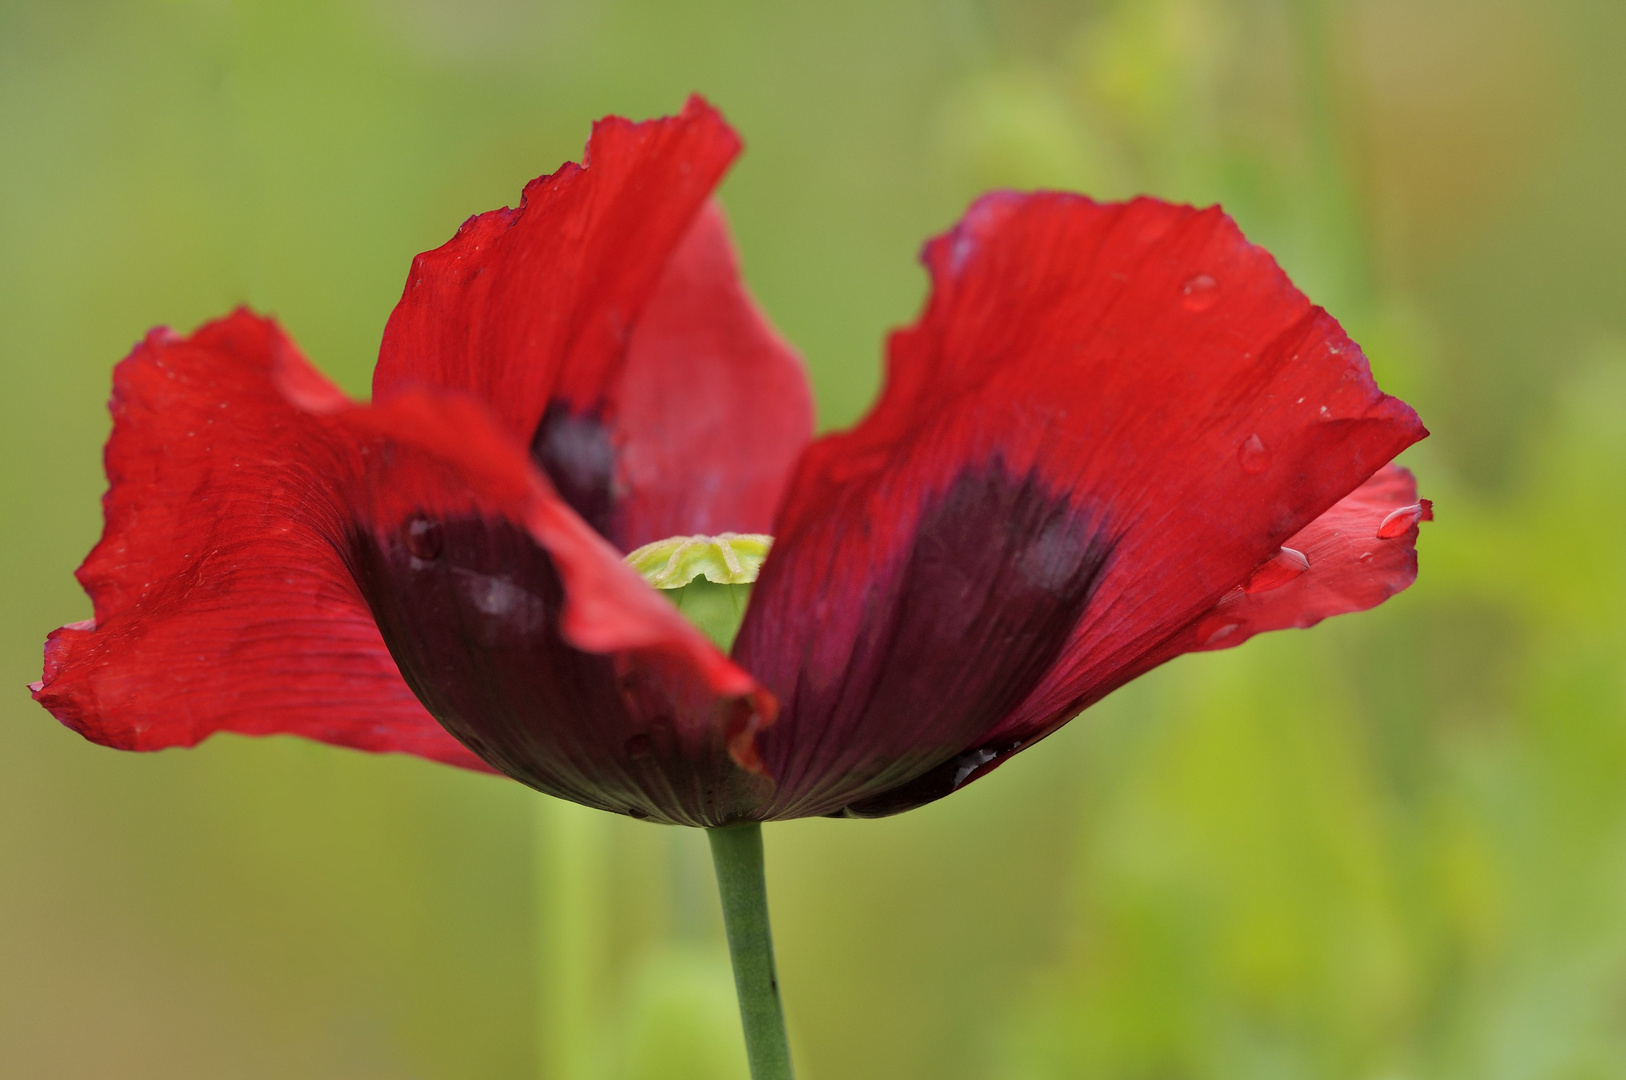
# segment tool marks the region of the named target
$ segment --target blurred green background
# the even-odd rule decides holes
[[[27,699],[45,631],[90,612],[70,573],[97,536],[109,368],[151,324],[189,328],[244,301],[278,315],[317,363],[359,393],[411,257],[580,150],[593,117],[670,113],[695,89],[719,103],[749,143],[724,192],[753,290],[809,361],[824,427],[852,422],[875,393],[883,331],[912,319],[924,292],[914,252],[983,188],[1049,186],[1220,203],[1366,346],[1382,384],[1416,404],[1436,434],[1407,457],[1438,504],[1416,588],[1375,612],[1169,664],[964,793],[896,820],[789,822],[766,830],[781,972],[805,1079],[1626,1078],[1626,203],[1626,7],[1617,0],[862,0],[806,4],[642,0],[0,0],[0,589],[0,1076],[24,1078],[739,1078],[745,1073],[702,836],[579,811],[485,776],[281,739],[218,738],[195,750],[130,756],[84,744]]]

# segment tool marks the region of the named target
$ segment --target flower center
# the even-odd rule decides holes
[[[652,587],[663,590],[684,615],[726,653],[730,648],[742,622],[753,584],[772,545],[771,535],[725,533],[714,536],[701,535],[672,537],[645,545],[626,555],[626,560]]]

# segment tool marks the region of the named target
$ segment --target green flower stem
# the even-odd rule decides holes
[[[724,917],[752,1080],[792,1080],[793,1073],[775,965],[765,885],[763,846],[759,822],[708,829]]]

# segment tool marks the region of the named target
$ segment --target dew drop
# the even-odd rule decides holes
[[[1399,508],[1386,516],[1378,527],[1376,537],[1380,539],[1393,539],[1403,535],[1420,521],[1423,515],[1423,507],[1420,502]]]
[[[1198,639],[1204,647],[1216,644],[1235,633],[1239,628],[1239,624],[1222,615],[1216,615],[1210,617],[1199,624],[1196,631]]]
[[[1244,586],[1244,591],[1249,594],[1261,593],[1278,588],[1297,578],[1309,568],[1308,558],[1300,551],[1284,546],[1274,557],[1256,569]]]
[[[1371,561],[1373,557],[1373,552],[1363,552],[1358,558],[1358,562],[1366,563]]]
[[[988,763],[996,760],[999,755],[992,749],[980,749],[961,755],[955,762],[955,772],[952,785],[956,790],[965,783],[971,776]]]
[[[410,520],[404,530],[404,539],[407,550],[418,560],[428,561],[438,558],[442,551],[444,542],[440,524],[419,514]]]
[[[643,733],[639,733],[631,736],[625,741],[624,748],[628,756],[634,759],[639,759],[647,757],[653,752],[653,741],[650,735]]]
[[[649,812],[639,807],[628,807],[627,814],[631,817],[638,820],[644,820],[650,817]]]
[[[1269,467],[1272,457],[1271,452],[1256,433],[1241,443],[1238,450],[1239,463],[1244,471],[1250,474],[1260,474]]]
[[[1182,304],[1186,310],[1194,313],[1205,311],[1212,307],[1219,298],[1218,282],[1209,274],[1198,274],[1187,280],[1182,287]]]
[[[1137,238],[1137,243],[1144,246],[1154,244],[1168,233],[1173,224],[1172,216],[1158,212],[1143,223]]]
[[[996,746],[984,747],[970,751],[961,755],[953,761],[955,769],[952,781],[953,789],[957,789],[1004,758],[1013,754],[1023,746],[1023,742],[1015,741]]]

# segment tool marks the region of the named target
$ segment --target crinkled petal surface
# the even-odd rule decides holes
[[[774,530],[776,539],[735,646],[735,658],[781,700],[780,721],[759,740],[767,771],[780,783],[767,816],[895,813],[949,793],[1032,740],[999,732],[1047,732],[1135,672],[1309,525],[1426,432],[1409,407],[1377,391],[1360,350],[1221,214],[1144,199],[1108,206],[1067,194],[989,195],[924,252],[934,289],[920,322],[892,337],[888,381],[876,409],[854,430],[817,440],[800,462]]]
[[[47,647],[47,672],[35,695],[65,722],[98,741],[129,748],[188,745],[217,730],[296,734],[373,750],[400,750],[469,766],[483,761],[540,789],[602,808],[694,824],[737,816],[768,781],[755,773],[754,735],[773,715],[773,702],[625,566],[616,551],[561,502],[518,442],[471,395],[405,389],[377,407],[354,406],[304,361],[273,324],[241,312],[184,340],[157,331],[118,369],[109,457],[108,531],[80,574],[97,607],[94,626],[59,630]]]
[[[1410,586],[1417,575],[1416,542],[1421,521],[1432,520],[1431,503],[1418,499],[1415,480],[1407,469],[1390,464],[1285,543],[1281,553],[1266,561],[1241,585],[1227,593],[1209,614],[1198,620],[1164,646],[1170,655],[1232,647],[1259,633],[1284,628],[1307,628],[1330,616],[1369,609]]]
[[[740,148],[738,137],[709,105],[694,97],[679,116],[634,124],[614,117],[596,124],[582,165],[569,164],[527,186],[520,207],[474,216],[448,244],[416,258],[402,299],[389,320],[373,385],[378,402],[410,386],[465,390],[489,403],[503,424],[526,445],[569,506],[624,551],[671,534],[766,531],[793,464],[812,433],[811,398],[800,361],[773,331],[743,288],[723,217],[708,197]]]
[[[286,732],[365,750],[398,751],[474,768],[486,767],[434,721],[402,681],[333,539],[344,536],[347,513],[334,499],[330,477],[349,466],[347,448],[334,446],[272,387],[268,372],[281,356],[303,363],[275,325],[239,313],[184,340],[165,330],[153,331],[115,371],[111,408],[115,426],[106,451],[105,533],[77,574],[94,603],[94,619],[54,631],[46,646],[44,679],[34,687],[34,696],[65,724],[95,742],[133,751],[192,745],[218,730],[260,735]]]

